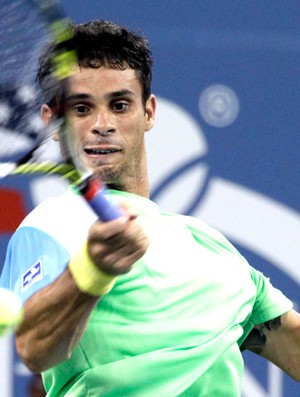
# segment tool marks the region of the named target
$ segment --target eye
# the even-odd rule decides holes
[[[74,112],[78,115],[85,115],[89,112],[90,108],[86,105],[82,104],[78,104],[73,107]]]
[[[117,112],[121,112],[125,111],[128,107],[129,106],[127,102],[117,102],[113,104],[112,108]]]

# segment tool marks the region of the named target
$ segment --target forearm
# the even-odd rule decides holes
[[[282,316],[255,327],[249,335],[243,344],[243,347],[258,354],[272,362],[294,379],[300,382],[300,315],[292,310]]]
[[[280,326],[276,327],[267,327],[264,331],[267,339],[266,346],[261,355],[269,360],[279,367],[290,376],[294,379],[300,382],[300,316],[296,311],[291,311],[281,317]],[[280,342],[277,342],[279,338]]]
[[[16,333],[16,343],[18,354],[27,367],[34,372],[41,372],[69,358],[75,346],[84,332],[90,315],[99,298],[82,293],[76,285],[68,269],[61,276],[50,285],[35,294],[25,303],[24,308],[25,315],[23,323]]]

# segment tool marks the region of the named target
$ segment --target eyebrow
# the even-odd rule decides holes
[[[112,98],[116,98],[124,96],[135,96],[136,94],[132,91],[128,89],[122,89],[124,90],[115,91],[111,93],[110,93],[107,95],[108,97],[114,99]]]
[[[133,91],[127,89],[123,89],[123,90],[114,91],[109,93],[105,95],[105,98],[109,100],[116,99],[120,97],[128,96],[132,96],[132,97],[136,95]],[[93,99],[93,96],[89,94],[83,93],[75,93],[66,96],[65,101],[69,102],[81,100],[89,100]]]

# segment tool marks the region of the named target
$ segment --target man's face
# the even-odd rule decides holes
[[[96,69],[90,68],[77,69],[70,79],[70,84],[66,99],[67,107],[67,116],[71,127],[79,141],[78,145],[81,158],[97,174],[108,184],[112,184],[124,190],[135,191],[133,185],[139,183],[141,178],[146,178],[146,157],[144,143],[144,132],[150,130],[153,125],[155,109],[155,97],[151,96],[144,106],[140,84],[133,69],[129,68],[123,70],[101,67]]]

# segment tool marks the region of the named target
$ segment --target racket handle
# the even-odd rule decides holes
[[[81,192],[83,196],[89,204],[101,221],[107,222],[118,218],[122,216],[122,213],[120,208],[112,203],[111,202],[104,193],[104,189],[98,181],[92,178],[88,180],[83,192]]]

